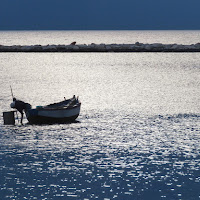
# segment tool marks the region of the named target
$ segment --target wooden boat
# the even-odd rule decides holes
[[[26,109],[25,114],[26,112],[26,116],[30,124],[44,124],[63,123],[69,123],[75,121],[75,119],[79,116],[81,104],[79,100],[74,95],[73,98],[69,99],[56,103],[44,106],[38,106],[34,109]]]

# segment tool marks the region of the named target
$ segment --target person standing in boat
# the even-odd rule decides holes
[[[13,98],[13,103],[11,103],[11,108],[15,108],[20,112],[21,116],[21,123],[23,126],[23,119],[24,111],[28,109],[31,109],[31,105],[20,100],[18,100],[15,98]]]

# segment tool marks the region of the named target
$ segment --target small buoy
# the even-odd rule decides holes
[[[15,108],[15,102],[12,102],[10,105],[11,108]]]

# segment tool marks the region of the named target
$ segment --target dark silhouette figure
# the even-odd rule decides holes
[[[18,100],[15,98],[13,98],[13,103],[11,105],[12,108],[16,108],[21,114],[21,123],[23,126],[23,119],[24,111],[28,109],[31,109],[31,105],[20,100]]]
[[[75,41],[70,44],[72,45],[76,45],[76,42]]]

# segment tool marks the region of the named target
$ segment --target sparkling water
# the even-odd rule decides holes
[[[11,110],[9,106],[12,100],[10,89],[11,84],[15,97],[29,103],[34,107],[51,103],[78,95],[82,103],[81,112],[76,122],[71,124],[40,125],[28,125],[24,118],[25,125],[21,126],[16,119],[16,126],[3,126],[3,117],[0,115],[0,199],[13,199],[17,200],[28,199],[48,200],[61,199],[135,199],[139,200],[160,199],[181,199],[192,200],[200,199],[200,116],[199,112],[200,108],[200,53],[0,53],[0,60],[0,109],[1,113]],[[31,44],[42,43],[42,33],[32,32],[13,33],[3,32],[3,39],[11,37],[12,45],[17,44],[16,34],[19,35],[20,44]],[[89,43],[89,34],[91,42],[100,43],[100,38],[95,40],[95,34],[99,35],[104,34],[103,44],[111,38],[110,33],[87,32],[87,34],[78,32]],[[185,43],[184,39],[180,40],[180,35],[184,38],[184,33],[178,32],[179,37],[173,32],[164,32],[169,36],[159,40],[164,43],[175,34],[178,43]],[[66,40],[59,41],[59,32],[48,32],[47,41],[49,42],[52,36],[52,43],[64,43]],[[130,36],[125,35],[124,44],[133,39],[129,31]],[[113,38],[121,37],[122,32],[114,32]],[[20,34],[27,34],[22,43]],[[37,40],[29,35],[38,33]],[[148,33],[143,31],[143,38],[147,37]],[[154,36],[150,42],[155,42]],[[150,39],[153,32],[149,32]],[[194,36],[197,32],[191,32]],[[194,38],[193,43],[197,43]]]

